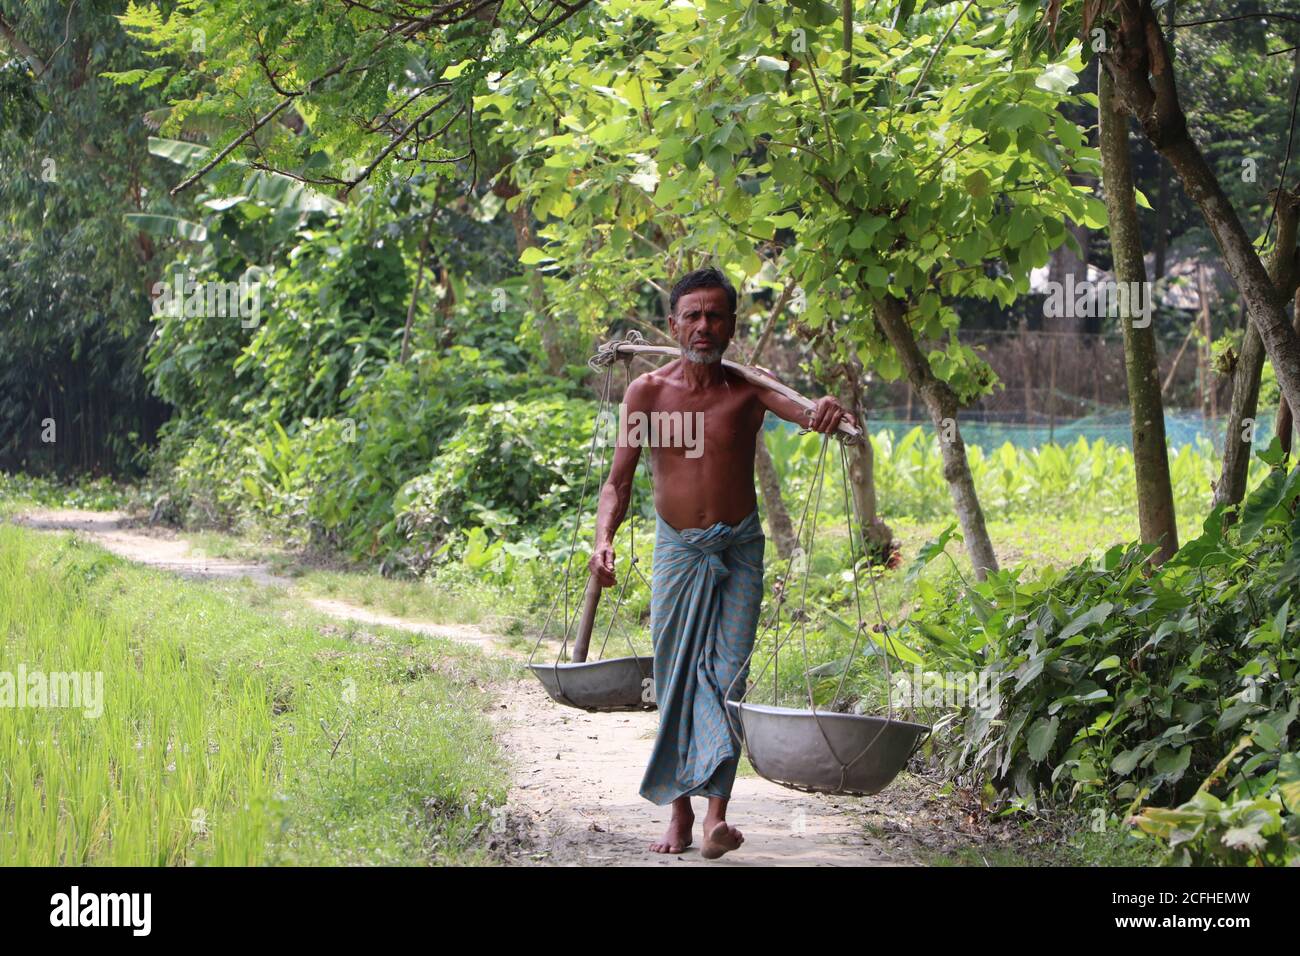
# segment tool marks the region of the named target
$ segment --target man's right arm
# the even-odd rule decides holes
[[[618,445],[617,438],[609,476],[601,488],[597,505],[594,550],[588,566],[602,588],[613,586],[616,582],[614,565],[615,559],[613,544],[615,533],[625,518],[631,499],[635,470],[642,450],[636,445]],[[628,388],[623,400],[627,411],[649,411],[649,388],[642,378],[637,378]]]

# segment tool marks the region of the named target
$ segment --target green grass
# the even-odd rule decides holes
[[[477,581],[443,579],[434,588],[426,581],[382,576],[377,570],[349,566],[329,567],[266,536],[205,530],[184,533],[194,551],[208,557],[266,564],[273,573],[293,580],[296,592],[313,597],[335,599],[391,615],[435,623],[476,625],[508,637],[520,636],[519,647],[531,646],[522,636],[532,625],[533,617],[527,599],[508,588],[496,587]]]
[[[0,471],[0,515],[34,506],[80,508],[90,510],[105,510],[128,507],[136,501],[136,489],[105,478],[80,477],[75,483],[17,473]]]
[[[286,595],[241,582],[218,586],[183,581],[127,564],[70,536],[47,536],[0,525],[0,671],[103,673],[102,716],[68,708],[0,707],[0,865],[95,865],[418,864],[482,862],[490,812],[503,801],[507,778],[484,714],[487,685],[505,665],[458,645],[377,629],[367,632],[301,612],[285,619]]]
[[[1030,821],[1023,821],[1004,846],[973,845],[958,847],[946,852],[930,851],[921,853],[921,862],[930,866],[1052,867],[1069,866],[1152,867],[1160,863],[1160,848],[1154,841],[1141,839],[1115,827],[1099,833],[1087,829],[1086,818],[1069,815],[1061,828],[1047,828]]]
[[[252,534],[240,535],[208,529],[185,532],[185,536],[192,549],[205,557],[242,561],[254,561],[268,565],[274,573],[295,577],[303,573],[304,568],[300,556],[268,534]]]
[[[309,570],[296,578],[296,585],[305,592],[320,597],[336,598],[396,615],[441,623],[501,626],[507,634],[511,629],[509,620],[524,613],[524,609],[511,600],[508,591],[483,585],[430,587],[428,583],[419,580],[386,578],[377,573],[329,570]]]

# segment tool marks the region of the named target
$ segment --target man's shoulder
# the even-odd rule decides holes
[[[723,364],[723,370],[729,383],[742,385],[749,387],[756,387],[742,372],[738,364]]]
[[[758,399],[765,390],[764,388],[745,376],[739,367],[733,366],[723,366],[728,388],[735,391],[739,391],[751,398]],[[744,368],[752,368],[748,366]]]
[[[660,367],[646,372],[631,380],[624,394],[624,403],[635,406],[644,406],[654,401],[661,393],[666,383],[666,379],[664,375],[665,367]]]
[[[634,390],[638,392],[647,393],[659,390],[670,383],[673,372],[680,363],[682,359],[676,359],[663,366],[649,370],[633,379],[628,388],[629,393]]]

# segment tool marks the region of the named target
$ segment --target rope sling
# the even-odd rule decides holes
[[[756,677],[749,678],[747,687],[735,704],[728,707],[729,726],[758,774],[795,790],[849,794],[867,792],[851,783],[851,773],[882,739],[900,729],[914,738],[904,760],[887,776],[892,779],[929,734],[929,727],[896,720],[890,690],[892,684],[891,651],[896,647],[885,620],[874,573],[868,573],[877,615],[885,682],[886,720],[843,714],[837,709],[867,629],[862,608],[859,568],[861,562],[855,548],[854,520],[856,516],[860,533],[866,527],[850,489],[846,442],[840,439],[841,484],[850,545],[854,605],[857,621],[851,648],[829,706],[818,709],[812,681],[813,668],[807,644],[807,594],[830,435],[824,435],[801,515],[795,541],[803,541],[804,527],[808,526],[808,548],[796,548],[787,560],[785,573],[773,584],[774,606],[768,623],[756,637],[753,648],[725,695],[730,702],[736,679],[748,671],[749,664],[769,634],[776,634],[771,653]],[[779,652],[798,628],[804,661],[805,694],[812,723],[838,775],[829,786],[825,779],[803,783],[772,767],[773,773],[764,772],[771,762],[754,754],[750,736],[738,728],[730,713],[734,708],[743,722],[746,704],[768,669],[772,669],[772,708],[800,718],[804,713],[779,706]],[[799,607],[784,638],[780,637],[780,616],[797,559],[803,568]],[[848,737],[868,736],[866,744],[846,759],[840,752],[853,744],[842,738],[838,747],[827,725],[826,715],[837,722],[849,717],[861,732]]]
[[[588,661],[588,647],[601,588],[589,578],[581,616],[569,604],[574,556],[587,502],[587,493],[597,443],[601,447],[598,474],[604,474],[606,444],[598,442],[602,423],[610,405],[614,362],[619,359],[624,363],[625,389],[630,383],[631,353],[618,354],[612,342],[603,344],[587,363],[594,371],[604,371],[603,387],[591,439],[563,579],[527,662],[557,702],[587,710],[604,711],[642,708],[652,704],[652,665],[652,657],[638,655],[629,634],[624,634],[631,656],[606,662],[604,653],[635,573],[649,589],[651,584],[639,567],[640,559],[636,552],[636,525],[637,519],[635,481],[628,507],[629,561],[595,661]],[[559,609],[564,623],[561,644],[552,665],[537,665],[533,661]],[[564,665],[575,623],[578,627],[571,663]],[[593,690],[583,671],[609,671],[600,675]],[[653,479],[648,455],[644,461],[646,476],[653,490]],[[627,342],[641,342],[640,333],[628,332]],[[620,663],[618,668],[595,668],[598,663]]]

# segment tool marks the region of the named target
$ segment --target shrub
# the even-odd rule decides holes
[[[1273,469],[1243,505],[1238,523],[1228,525],[1223,507],[1207,517],[1202,535],[1186,544],[1166,565],[1152,571],[1145,559],[1150,549],[1118,545],[1103,557],[1023,583],[1020,570],[1000,571],[954,595],[920,582],[922,604],[903,630],[947,667],[973,669],[1001,695],[997,708],[962,712],[949,758],[951,770],[989,779],[1007,795],[1029,803],[1041,799],[1098,804],[1193,801],[1198,781],[1217,775],[1231,802],[1257,798],[1277,781],[1278,766],[1296,746],[1293,727],[1300,705],[1294,684],[1300,657],[1300,626],[1291,606],[1300,572],[1300,522],[1291,515],[1300,492],[1300,468],[1285,474],[1276,447],[1261,456]],[[1208,800],[1185,812],[1209,813]]]
[[[577,507],[594,423],[594,412],[590,402],[554,397],[480,404],[463,410],[460,426],[441,448],[426,472],[403,484],[393,502],[397,531],[426,562],[447,540],[453,530],[480,527],[499,532],[508,527],[538,528],[554,523]],[[603,479],[594,461],[587,492]]]

